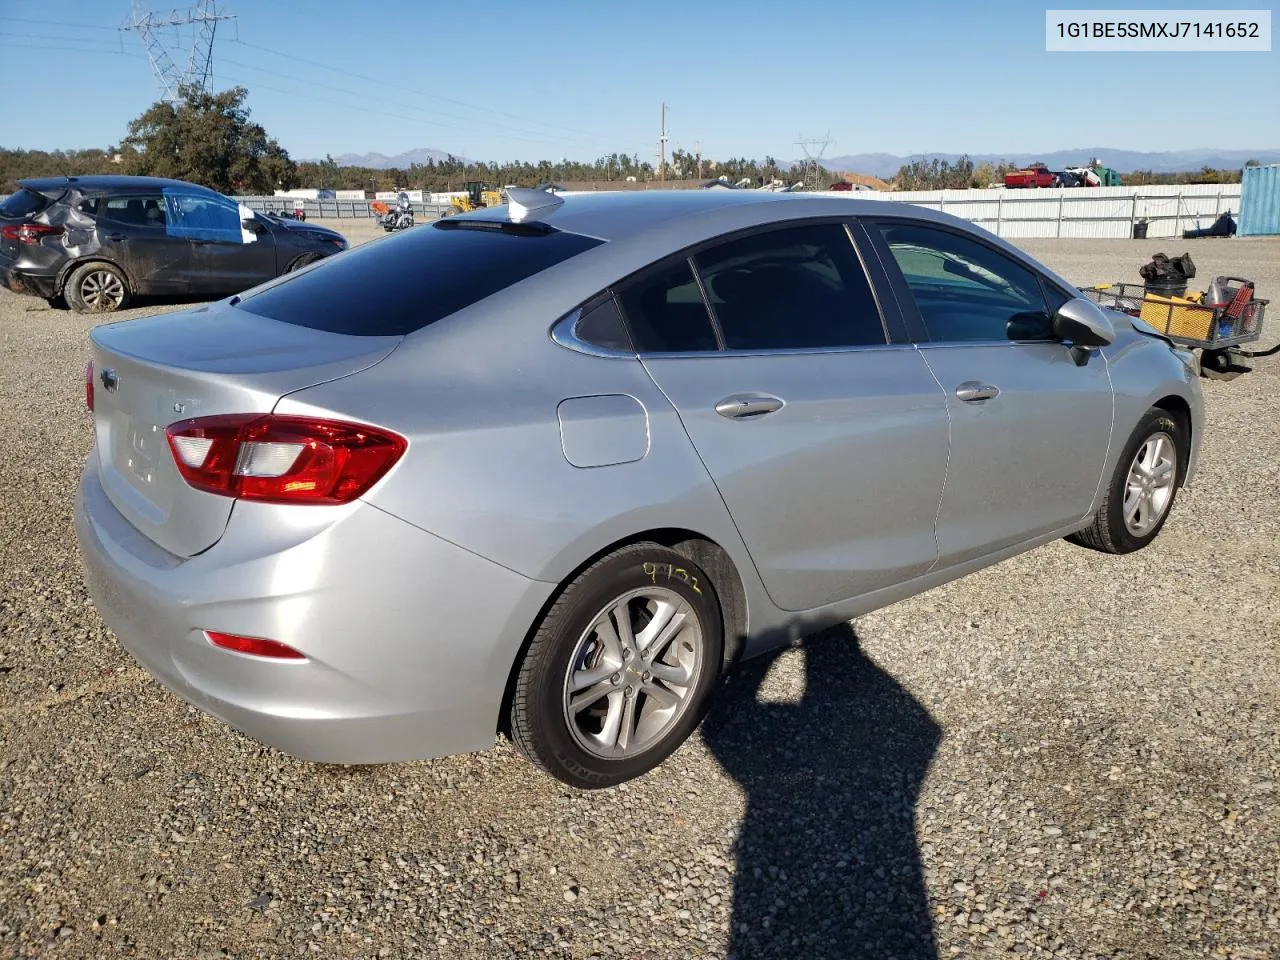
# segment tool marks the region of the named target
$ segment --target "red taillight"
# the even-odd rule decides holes
[[[401,436],[364,425],[303,417],[248,414],[232,414],[198,418],[175,423],[165,430],[178,469],[189,486],[211,493],[242,499],[277,503],[330,504],[347,503],[362,495],[398,461],[408,444]]]
[[[92,413],[94,409],[94,367],[92,361],[86,364],[85,373],[85,397],[87,408]]]
[[[64,227],[33,223],[24,223],[0,227],[0,236],[7,240],[25,244],[38,244],[43,238],[53,236],[61,236],[64,232]]]
[[[244,654],[272,659],[291,660],[301,660],[306,659],[302,653],[280,642],[262,638],[246,637],[206,630],[205,634],[212,644],[218,647]]]

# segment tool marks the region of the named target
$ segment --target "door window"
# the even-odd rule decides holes
[[[163,197],[159,194],[147,196],[139,195],[89,198],[82,201],[79,207],[81,211],[95,217],[126,225],[162,228],[166,225]]]
[[[878,226],[914,297],[932,342],[970,342],[1052,340],[1051,311],[1038,277],[1031,270],[986,245],[947,230],[915,224],[883,223]]]
[[[806,225],[746,236],[702,252],[695,260],[722,331],[727,350],[754,350],[850,347],[886,343],[885,329],[867,277],[845,228],[837,223]]]
[[[170,235],[190,239],[239,243],[243,242],[242,229],[238,205],[227,198],[199,193],[165,189],[164,194],[167,210],[167,230]]]

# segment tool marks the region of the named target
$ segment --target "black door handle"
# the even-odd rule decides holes
[[[126,235],[116,232],[107,234],[106,239],[113,241],[124,241],[128,239]]]

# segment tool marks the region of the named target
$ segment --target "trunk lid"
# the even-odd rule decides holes
[[[99,326],[91,332],[94,379],[95,453],[104,490],[113,504],[137,529],[163,549],[182,557],[197,555],[217,542],[226,528],[235,500],[189,487],[178,471],[165,435],[166,426],[186,419],[228,413],[269,413],[283,395],[365,370],[390,354],[403,338],[351,336],[330,333],[259,317],[224,302],[199,309]]]

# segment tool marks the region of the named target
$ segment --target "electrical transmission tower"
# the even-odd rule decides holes
[[[220,21],[235,20],[234,16],[223,14],[218,8],[217,0],[196,0],[196,6],[183,10],[173,9],[165,15],[146,10],[142,0],[133,0],[132,14],[120,29],[137,33],[146,48],[153,72],[160,87],[163,100],[172,102],[178,98],[179,87],[189,85],[203,91],[207,90],[212,78],[212,54],[217,25]],[[183,26],[192,26],[194,33],[185,71],[179,70],[160,36],[163,27],[172,27],[176,33]]]
[[[814,191],[823,189],[822,166],[822,160],[826,150],[832,142],[828,133],[822,138],[806,139],[802,137],[792,145],[800,147],[804,154],[802,183],[804,191]]]

